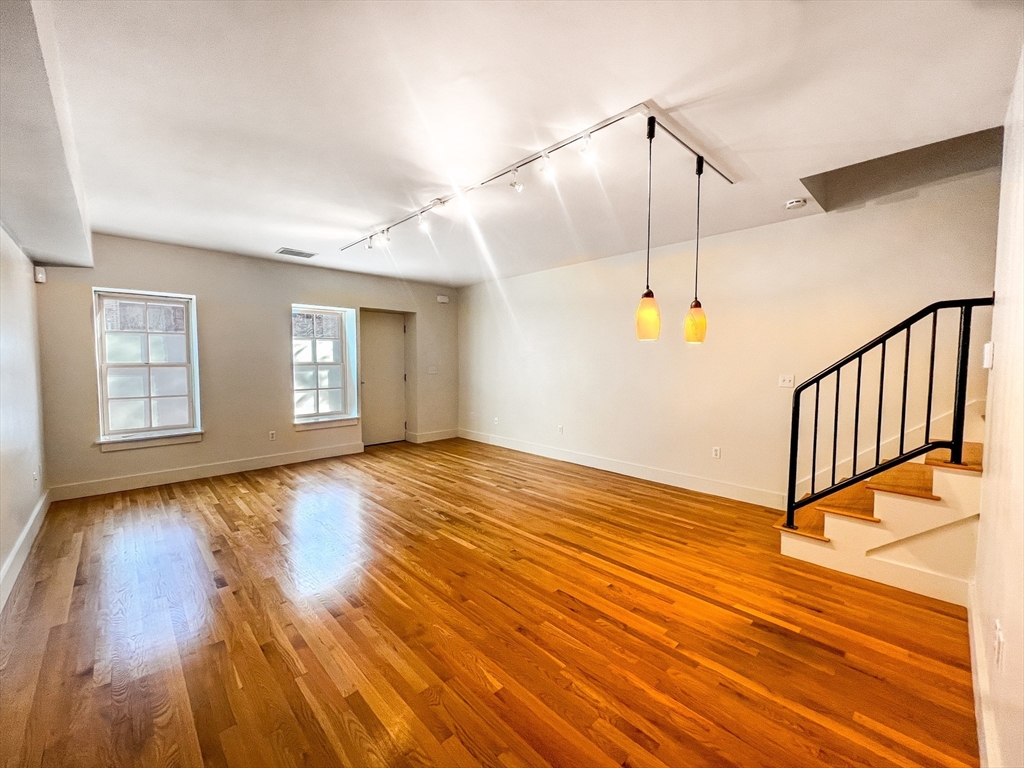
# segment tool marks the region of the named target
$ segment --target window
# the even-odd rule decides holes
[[[94,289],[94,298],[99,378],[101,442],[155,438],[200,432],[195,305],[195,296]]]
[[[294,414],[296,424],[352,418],[356,415],[355,379],[355,310],[349,309],[303,305],[292,305],[292,342]]]

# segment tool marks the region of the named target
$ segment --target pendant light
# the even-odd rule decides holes
[[[705,338],[707,325],[706,316],[697,295],[699,262],[700,196],[701,177],[703,172],[704,160],[703,156],[698,155],[696,161],[697,189],[697,209],[695,251],[695,266],[694,297],[684,321],[684,338],[687,343],[698,344],[703,343]]]
[[[653,115],[648,117],[647,130],[647,136],[649,143],[648,194],[647,229],[646,280],[646,286],[637,309],[635,319],[636,335],[638,340],[657,340],[660,334],[661,320],[659,308],[650,285],[651,204],[653,141],[655,133],[656,119]]]

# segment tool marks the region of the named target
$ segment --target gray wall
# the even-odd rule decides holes
[[[180,246],[96,234],[94,241],[95,269],[52,268],[39,296],[44,411],[56,415],[46,423],[45,444],[52,498],[65,498],[345,453],[362,449],[360,425],[301,431],[293,429],[291,384],[290,305],[294,302],[333,306],[384,309],[416,314],[411,341],[415,365],[409,367],[410,390],[409,437],[418,441],[453,435],[457,425],[457,309],[453,291],[423,284],[282,263]],[[95,443],[99,436],[97,381],[91,293],[93,286],[196,294],[197,302],[203,437],[201,442],[103,453]],[[451,304],[438,304],[437,293],[453,294]],[[277,441],[269,441],[268,431],[277,431]],[[428,367],[437,366],[437,374],[427,375]]]
[[[45,479],[41,476],[43,459],[39,364],[37,332],[36,291],[31,262],[6,232],[0,229],[0,564],[0,608],[5,602],[43,517],[45,509]]]

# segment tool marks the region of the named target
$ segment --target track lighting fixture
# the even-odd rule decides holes
[[[701,181],[704,164],[704,157],[698,154],[696,161],[697,188],[695,258],[694,298],[684,321],[684,338],[687,343],[696,344],[703,343],[706,333],[707,319],[697,295],[699,262],[700,197]]]
[[[659,308],[650,285],[651,212],[651,206],[653,143],[656,127],[656,119],[653,115],[648,117],[647,128],[647,136],[649,143],[648,184],[647,231],[646,286],[636,311],[635,320],[636,335],[638,340],[658,340],[660,333],[661,321]]]
[[[471,191],[485,186],[511,175],[509,186],[521,193],[524,186],[517,174],[526,166],[539,161],[538,170],[549,184],[555,184],[556,171],[552,158],[552,154],[574,144],[587,164],[593,164],[596,159],[593,142],[595,134],[635,115],[642,114],[648,118],[649,132],[653,138],[653,125],[660,124],[669,137],[689,151],[698,154],[679,134],[673,127],[671,119],[653,102],[643,102],[613,115],[581,131],[536,151],[531,154],[477,182],[455,189],[444,197],[435,198],[427,205],[407,213],[372,234],[365,235],[343,246],[339,250],[344,251],[362,243],[367,250],[384,247],[390,240],[389,229],[415,219],[421,231],[428,232],[430,224],[426,219],[427,212],[454,199],[463,206],[469,203],[465,196]],[[708,161],[708,166],[731,185],[732,180]]]

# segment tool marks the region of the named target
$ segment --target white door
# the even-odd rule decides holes
[[[406,416],[404,315],[363,310],[360,317],[361,411],[363,445],[370,445],[404,440]]]

